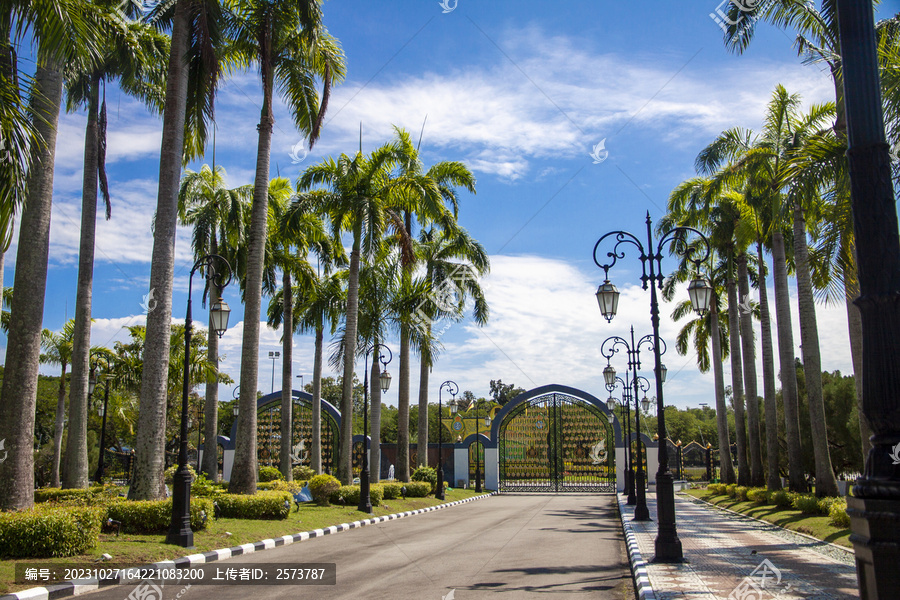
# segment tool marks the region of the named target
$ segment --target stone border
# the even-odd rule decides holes
[[[616,497],[619,510],[620,518],[623,530],[635,588],[638,600],[657,600],[657,596],[651,586],[649,575],[647,571],[647,564],[644,560],[639,550],[635,534],[630,523],[626,521],[621,496],[617,492]]]
[[[194,554],[167,561],[162,561],[141,567],[146,569],[159,568],[186,567],[224,560],[237,556],[252,553],[358,528],[369,525],[434,511],[489,497],[498,493],[497,491],[452,502],[409,511],[342,524],[261,541],[225,549],[215,550],[200,554]],[[0,600],[53,600],[75,596],[110,586],[136,583],[133,579],[124,580],[120,577],[99,581],[95,579],[84,580],[79,582],[69,581],[46,587],[31,588],[1,596]]]

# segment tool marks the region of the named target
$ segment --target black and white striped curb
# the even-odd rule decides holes
[[[651,586],[648,572],[647,571],[647,564],[640,553],[636,537],[631,523],[626,520],[624,511],[625,505],[622,501],[621,496],[617,494],[617,501],[630,563],[638,600],[657,600],[657,596]]]
[[[269,539],[225,549],[215,550],[200,554],[195,554],[168,561],[162,561],[139,568],[146,570],[164,568],[187,567],[221,560],[300,542],[365,526],[430,512],[490,497],[498,492],[493,492],[452,502],[410,511],[362,520]],[[139,580],[120,576],[100,581],[91,579],[76,582],[70,581],[46,587],[32,588],[6,595],[0,596],[0,600],[54,600],[78,595],[109,586],[138,583]]]

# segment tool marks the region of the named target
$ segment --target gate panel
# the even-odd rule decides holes
[[[529,400],[511,411],[500,426],[498,443],[499,455],[499,487],[501,491],[544,492],[610,492],[615,490],[614,447],[615,440],[612,426],[603,411],[587,402],[565,394],[549,394]]]

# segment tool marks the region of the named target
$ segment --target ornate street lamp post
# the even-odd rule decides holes
[[[442,452],[442,390],[446,387],[452,396],[450,403],[451,407],[455,405],[455,397],[458,392],[458,385],[450,379],[441,384],[439,391],[439,432],[438,443],[439,449],[436,492],[435,493],[437,499],[445,500],[444,487],[443,459]],[[427,452],[427,448],[424,450]]]
[[[623,389],[621,405],[625,408],[625,436],[626,440],[625,449],[626,464],[627,466],[625,473],[625,489],[627,496],[626,505],[635,505],[636,501],[634,475],[633,453],[631,450],[631,431],[630,404],[631,400],[630,391],[630,387],[622,378],[615,375],[615,370],[609,365],[604,370],[604,378],[606,378],[607,369],[610,369],[612,377],[615,383],[619,383]],[[607,399],[607,407],[612,411],[617,402],[612,395],[615,385],[605,384],[611,396]]]
[[[620,245],[631,244],[637,248],[642,266],[642,287],[650,290],[650,304],[656,384],[658,401],[657,408],[659,438],[665,438],[665,420],[660,353],[658,288],[662,287],[664,278],[661,272],[662,250],[668,245],[671,250],[694,264],[697,270],[710,254],[709,242],[702,233],[692,227],[676,227],[663,234],[658,243],[654,244],[651,219],[648,211],[646,218],[646,248],[639,238],[626,231],[612,231],[602,236],[595,244],[593,254],[595,264],[604,271],[604,283],[599,286],[596,296],[602,314],[609,322],[616,315],[619,292],[609,280],[608,272],[625,253]],[[667,444],[663,443],[659,445],[659,468],[656,476],[658,533],[655,543],[655,562],[683,562],[683,554],[681,542],[677,535],[674,498],[674,479],[668,468]],[[699,275],[695,276],[687,288],[694,310],[702,316],[708,309],[713,290],[709,283]],[[606,253],[609,263],[602,263],[598,258],[598,250],[602,242],[611,236],[615,236],[615,243],[611,252]],[[686,238],[690,233],[698,236],[703,245],[699,253],[694,245],[689,245]],[[692,257],[696,253],[701,255],[697,258]]]
[[[382,363],[382,371],[379,377],[379,384],[383,394],[389,390],[392,377],[386,369],[386,365],[392,361],[392,353],[388,347],[379,343],[374,343],[366,352],[365,358],[364,393],[363,466],[360,477],[360,498],[358,508],[360,512],[372,513],[370,490],[368,416],[368,396],[369,374],[368,363],[369,355],[379,348],[377,360]],[[388,358],[384,358],[381,349],[387,350]]]
[[[482,458],[484,455],[484,449],[482,444],[481,449],[481,457],[479,457],[479,451],[480,417],[479,407],[483,404],[476,400],[476,436],[475,449],[476,471],[476,485],[475,490],[477,494],[482,492],[481,478],[482,471],[481,466]],[[490,427],[491,419],[489,415],[484,418],[484,423],[486,427]]]
[[[221,282],[216,284],[220,290],[224,289],[231,280],[231,269],[229,263],[221,256],[210,254],[201,258],[195,263],[190,272],[184,336],[185,342],[185,352],[183,370],[180,444],[178,460],[179,467],[174,476],[172,517],[166,542],[184,547],[193,547],[193,533],[190,526],[190,500],[191,476],[187,462],[188,440],[188,399],[190,387],[190,357],[192,330],[191,292],[193,275],[201,267],[205,267],[205,277],[208,285],[219,273],[214,264],[217,260],[223,264],[227,279],[219,278]],[[214,329],[220,338],[227,328],[230,309],[220,295],[218,300],[211,305],[209,326]]]
[[[860,297],[853,300],[859,309],[862,326],[862,412],[872,429],[872,446],[866,459],[864,471],[847,500],[856,559],[860,597],[864,600],[895,598],[900,584],[900,545],[900,469],[895,458],[900,448],[900,348],[900,242],[889,146],[886,142],[881,94],[881,82],[874,23],[873,4],[870,0],[837,0],[837,15],[848,141],[848,158]]]
[[[108,356],[101,354],[94,354],[97,360],[102,360],[105,362],[104,395],[103,405],[100,411],[102,419],[100,442],[100,448],[98,464],[98,468],[95,477],[97,482],[102,484],[102,480],[104,475],[105,468],[105,432],[106,428],[109,393],[110,362]],[[88,396],[92,395],[97,383],[96,374],[92,369],[90,374],[89,383],[89,391]]]

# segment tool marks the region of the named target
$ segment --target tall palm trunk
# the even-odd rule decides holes
[[[241,356],[241,374],[238,428],[233,471],[228,491],[241,494],[255,494],[257,486],[257,434],[256,393],[258,385],[259,338],[262,292],[262,282],[267,234],[268,194],[271,143],[274,121],[272,105],[274,75],[270,57],[265,56],[261,58],[263,77],[263,102],[258,130],[258,144],[254,191],[251,213],[248,260],[246,271],[244,321]]]
[[[783,234],[779,229],[772,233],[773,281],[775,292],[776,320],[785,422],[785,432],[788,460],[790,491],[806,492],[806,485],[801,458],[801,444],[799,430],[798,390],[794,357],[794,348],[788,289],[786,253]]]
[[[53,445],[53,454],[51,468],[51,482],[52,487],[56,488],[60,487],[60,468],[62,441],[63,432],[65,421],[66,379],[67,363],[63,361],[61,369],[60,381],[58,388],[58,398],[55,419],[55,425]]]
[[[774,359],[771,325],[766,276],[766,265],[761,240],[757,239],[757,255],[759,266],[759,275],[761,339],[766,432],[766,455],[767,461],[766,486],[769,491],[774,491],[782,489],[779,471],[779,447]]]
[[[218,482],[218,446],[217,442],[218,426],[218,377],[208,379],[205,388],[204,411],[204,449],[201,470],[211,482]],[[207,345],[207,355],[217,374],[219,369],[218,344],[219,339],[210,319],[208,330]],[[210,309],[219,300],[220,292],[215,282],[211,280],[209,290],[209,299]],[[211,253],[217,253],[216,245],[214,241],[211,247]]]
[[[16,263],[14,287],[19,290],[12,300],[5,368],[0,405],[0,438],[6,441],[7,459],[0,464],[0,510],[19,510],[33,506],[34,475],[33,460],[34,428],[43,313],[48,263],[50,224],[57,128],[61,103],[63,78],[60,68],[54,64],[38,64],[34,77],[35,92],[32,96],[32,122],[45,143],[33,147],[31,168],[28,175],[26,200],[22,212]]]
[[[362,225],[360,221],[355,225],[353,235],[353,246],[350,258],[350,266],[348,282],[343,373],[341,407],[340,447],[338,455],[337,476],[345,486],[352,481],[352,434],[353,404],[352,400],[354,367],[355,363],[358,330],[359,300],[359,278]]]
[[[853,301],[859,294],[856,267],[856,257],[855,242],[852,242],[853,271],[844,274],[844,290],[853,369],[854,375],[861,442],[863,464],[872,446],[871,441],[872,431],[863,410],[863,384],[862,380],[863,360],[862,335],[862,321],[859,309]]]
[[[282,309],[283,319],[283,356],[281,410],[281,432],[280,461],[281,471],[287,481],[293,481],[291,452],[293,439],[292,398],[292,352],[293,330],[293,313],[292,284],[289,270],[285,268],[283,272],[283,305]]]
[[[170,348],[172,301],[175,256],[174,250],[177,222],[177,200],[182,164],[184,127],[187,97],[188,66],[185,60],[188,51],[191,2],[180,0],[175,7],[168,70],[160,160],[158,198],[154,226],[154,242],[151,261],[150,290],[156,301],[155,307],[147,313],[146,334],[143,355],[143,366],[132,481],[129,490],[129,498],[137,500],[153,500],[165,497],[166,491],[163,477],[168,373]]]
[[[742,367],[738,300],[733,269],[735,264],[729,259],[727,282],[728,310],[730,353],[730,358],[732,373],[732,397],[735,419],[738,468],[738,485],[750,485],[750,471],[747,459],[747,439],[743,396],[744,380]]]
[[[370,399],[371,399],[369,416],[370,454],[369,462],[370,472],[370,482],[378,482],[380,478],[381,455],[380,451],[381,435],[381,392],[379,374],[379,363],[377,359],[373,359],[370,375]]]
[[[83,195],[78,272],[69,399],[69,430],[66,449],[64,475],[62,483],[63,488],[85,488],[88,484],[87,422],[88,416],[88,390],[93,274],[98,193],[99,133],[99,76],[94,75],[91,80],[87,123],[85,137],[83,179]]]
[[[320,323],[315,329],[315,351],[313,372],[312,413],[312,446],[310,456],[310,465],[317,473],[322,474],[321,416],[321,380],[323,357],[323,349],[324,327]]]
[[[815,306],[810,275],[805,219],[800,202],[795,202],[793,209],[793,231],[801,338],[801,352],[802,352],[816,468],[816,480],[815,491],[817,496],[838,496],[838,491],[829,451],[822,383],[821,358]]]
[[[735,483],[735,476],[731,458],[727,411],[724,388],[724,379],[720,328],[719,330],[718,301],[714,298],[709,311],[711,347],[716,401],[716,410],[720,463],[720,481],[727,483]]]
[[[402,324],[400,328],[400,355],[398,397],[398,445],[397,460],[398,464],[396,470],[398,481],[408,482],[410,477],[409,434],[409,383],[410,371],[409,364],[410,334],[408,325]]]
[[[740,310],[740,320],[744,383],[746,397],[748,436],[750,463],[750,485],[758,487],[764,484],[761,449],[761,439],[757,382],[755,341],[751,311]],[[739,292],[745,303],[749,304],[750,291],[747,258],[747,254],[743,252],[739,255],[737,263]]]
[[[429,442],[428,421],[428,390],[430,370],[430,362],[427,350],[423,349],[421,353],[420,362],[419,392],[418,403],[418,432],[419,464],[428,466],[428,446]],[[430,336],[430,324],[428,324],[428,333]],[[438,457],[438,467],[440,464],[440,457]],[[425,452],[424,456],[421,452]]]

